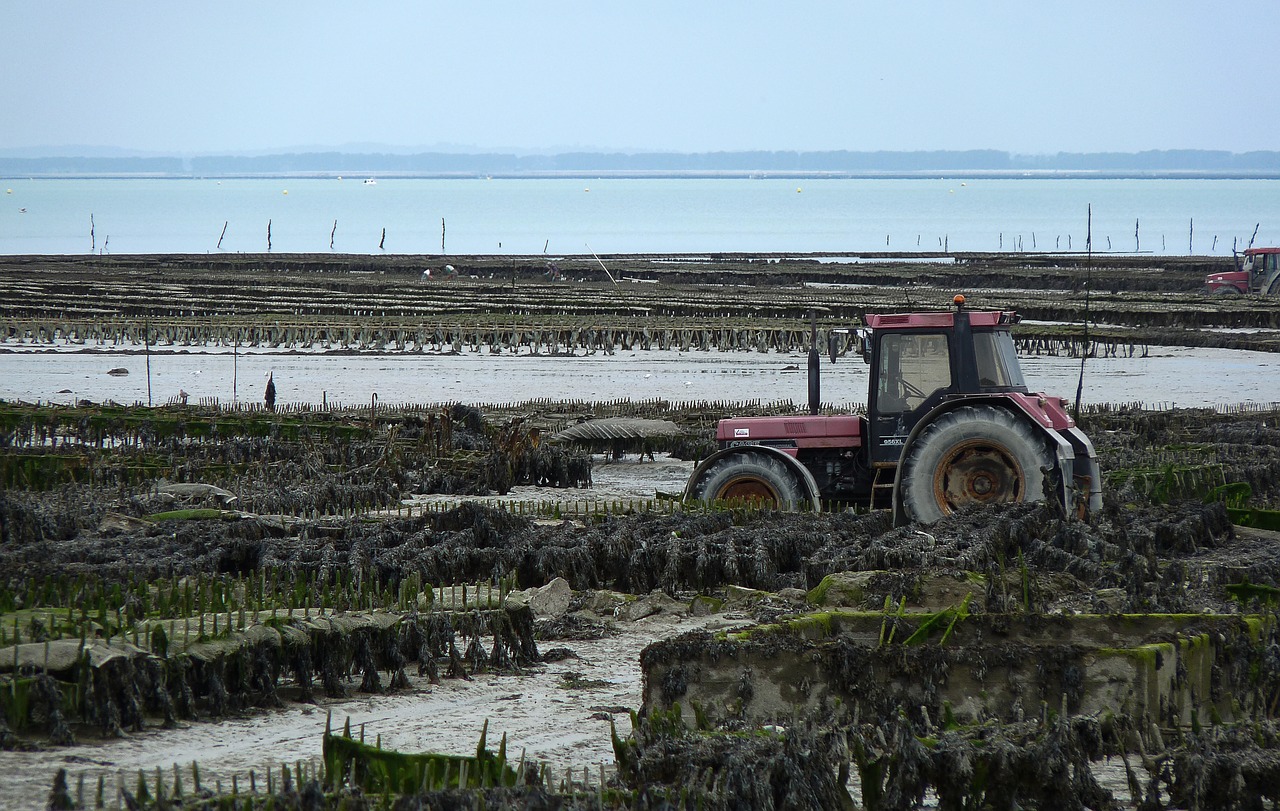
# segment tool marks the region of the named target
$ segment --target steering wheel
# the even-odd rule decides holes
[[[902,379],[899,382],[904,397],[917,397],[923,400],[927,397],[926,393],[909,381]]]

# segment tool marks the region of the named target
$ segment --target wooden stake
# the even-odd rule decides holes
[[[144,320],[144,342],[146,357],[147,383],[148,395],[148,407],[152,406],[151,368],[151,363],[149,343],[149,318]]]

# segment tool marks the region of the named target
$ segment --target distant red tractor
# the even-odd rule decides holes
[[[819,414],[818,354],[815,346],[809,353],[809,415],[723,419],[717,425],[718,450],[699,464],[685,487],[686,500],[749,500],[783,509],[893,508],[896,522],[931,523],[967,505],[1048,500],[1061,506],[1065,514],[1081,516],[1101,509],[1100,472],[1092,443],[1067,413],[1065,399],[1027,391],[1009,328],[1020,319],[1015,313],[967,311],[958,295],[954,311],[865,316],[866,328],[858,331],[857,349],[871,368],[866,416]]]
[[[1237,270],[1214,273],[1207,276],[1205,282],[1205,292],[1219,294],[1249,294],[1280,295],[1280,247],[1247,248],[1239,258]]]

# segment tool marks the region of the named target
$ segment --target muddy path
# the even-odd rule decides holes
[[[150,728],[122,739],[90,738],[74,746],[45,750],[0,752],[0,766],[8,776],[0,782],[0,805],[30,808],[28,800],[47,796],[54,772],[65,767],[75,783],[84,780],[91,801],[101,775],[109,797],[115,797],[119,784],[133,790],[139,770],[151,776],[158,768],[168,779],[177,763],[190,783],[189,766],[197,761],[205,786],[222,785],[229,793],[234,779],[246,792],[252,779],[265,787],[267,771],[302,763],[316,769],[321,764],[321,738],[329,722],[337,729],[349,722],[355,734],[399,752],[473,753],[487,720],[491,736],[504,737],[511,756],[561,775],[569,768],[613,769],[614,755],[610,737],[611,723],[624,736],[631,733],[630,712],[641,704],[640,650],[651,642],[691,630],[733,627],[746,621],[718,617],[690,618],[668,610],[635,620],[598,620],[599,637],[543,643],[556,659],[518,674],[476,674],[469,680],[446,680],[438,685],[414,676],[411,686],[387,695],[356,695],[346,699],[323,699],[315,704],[289,703],[279,710],[245,713],[217,722],[184,722],[175,729]]]

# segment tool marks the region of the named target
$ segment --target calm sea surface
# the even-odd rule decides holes
[[[618,399],[663,399],[675,402],[786,400],[801,403],[806,400],[806,356],[796,353],[635,351],[565,357],[478,353],[442,355],[407,352],[349,355],[315,353],[200,351],[154,351],[149,362],[139,349],[76,351],[79,347],[48,348],[0,341],[0,399],[68,403],[80,400],[163,403],[185,391],[194,401],[204,398],[260,402],[268,373],[272,373],[280,402],[368,404],[375,394],[381,403],[513,403],[537,399],[607,401]],[[1280,404],[1280,355],[1236,350],[1152,347],[1148,356],[1098,358],[1087,361],[1082,392],[1082,403],[1144,403],[1150,406],[1202,407],[1243,403]],[[1074,400],[1081,371],[1079,359],[1029,355],[1020,360],[1030,388]],[[822,367],[823,401],[843,407],[865,402],[868,388],[867,366],[851,358]]]
[[[684,252],[849,252],[887,250],[1084,250],[1088,207],[1092,205],[1094,251],[1223,254],[1247,244],[1259,224],[1255,245],[1280,245],[1280,180],[883,179],[379,179],[371,184],[352,176],[344,179],[11,179],[0,181],[0,254],[262,252],[276,252],[541,254]]]

